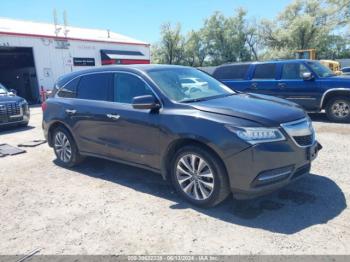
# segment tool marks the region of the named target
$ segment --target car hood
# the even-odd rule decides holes
[[[274,127],[278,126],[282,123],[294,121],[305,117],[306,115],[305,111],[300,106],[286,100],[274,97],[264,95],[248,94],[240,93],[231,96],[220,98],[197,102],[193,103],[192,106],[197,109],[202,111],[237,117],[260,123],[265,126]]]
[[[25,99],[22,98],[17,96],[13,96],[3,95],[0,94],[0,103],[5,102],[19,102]]]

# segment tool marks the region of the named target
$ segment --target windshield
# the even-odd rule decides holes
[[[8,91],[7,90],[0,82],[0,94],[7,94]]]
[[[320,77],[324,77],[335,76],[335,74],[327,67],[318,62],[314,61],[312,62],[307,62],[307,63],[316,74]]]
[[[191,68],[170,68],[165,69],[155,69],[148,72],[148,74],[152,79],[165,94],[172,100],[179,102],[193,102],[215,98],[234,94],[236,93],[223,84],[206,74],[198,70]],[[192,83],[187,83],[186,79],[195,79],[199,82],[192,81]]]

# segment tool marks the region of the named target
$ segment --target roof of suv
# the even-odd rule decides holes
[[[119,65],[103,66],[91,68],[89,69],[81,70],[69,73],[62,76],[57,80],[57,84],[58,86],[62,86],[66,83],[74,78],[79,76],[81,75],[94,73],[101,72],[113,72],[117,71],[142,72],[146,72],[155,69],[179,68],[186,68],[185,66],[171,65],[148,64],[147,64],[135,64],[131,65]]]
[[[261,61],[243,62],[239,62],[229,63],[223,64],[217,67],[221,67],[235,65],[241,65],[258,64],[276,63],[282,63],[299,62],[305,62],[312,61],[314,60],[304,59],[285,59],[281,60],[273,60]]]

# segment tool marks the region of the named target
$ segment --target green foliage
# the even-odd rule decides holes
[[[295,0],[273,20],[265,20],[257,21],[247,18],[247,12],[243,9],[237,9],[232,16],[227,17],[217,11],[205,21],[203,27],[198,30],[189,32],[186,36],[182,36],[180,24],[173,27],[168,23],[162,25],[160,42],[152,46],[152,62],[156,63],[177,64],[196,66],[216,65],[229,62],[284,58],[294,58],[293,50],[315,48],[319,59],[350,58],[350,42],[349,38],[350,32],[350,0]]]

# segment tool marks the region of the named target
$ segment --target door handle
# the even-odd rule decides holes
[[[281,88],[285,88],[288,86],[284,83],[278,83],[278,87]]]
[[[114,120],[118,120],[120,117],[120,115],[110,114],[106,114],[107,117]]]
[[[72,115],[76,114],[77,111],[75,110],[66,109],[65,111],[68,115]]]
[[[258,84],[256,83],[252,83],[251,86],[252,89],[257,89]]]

